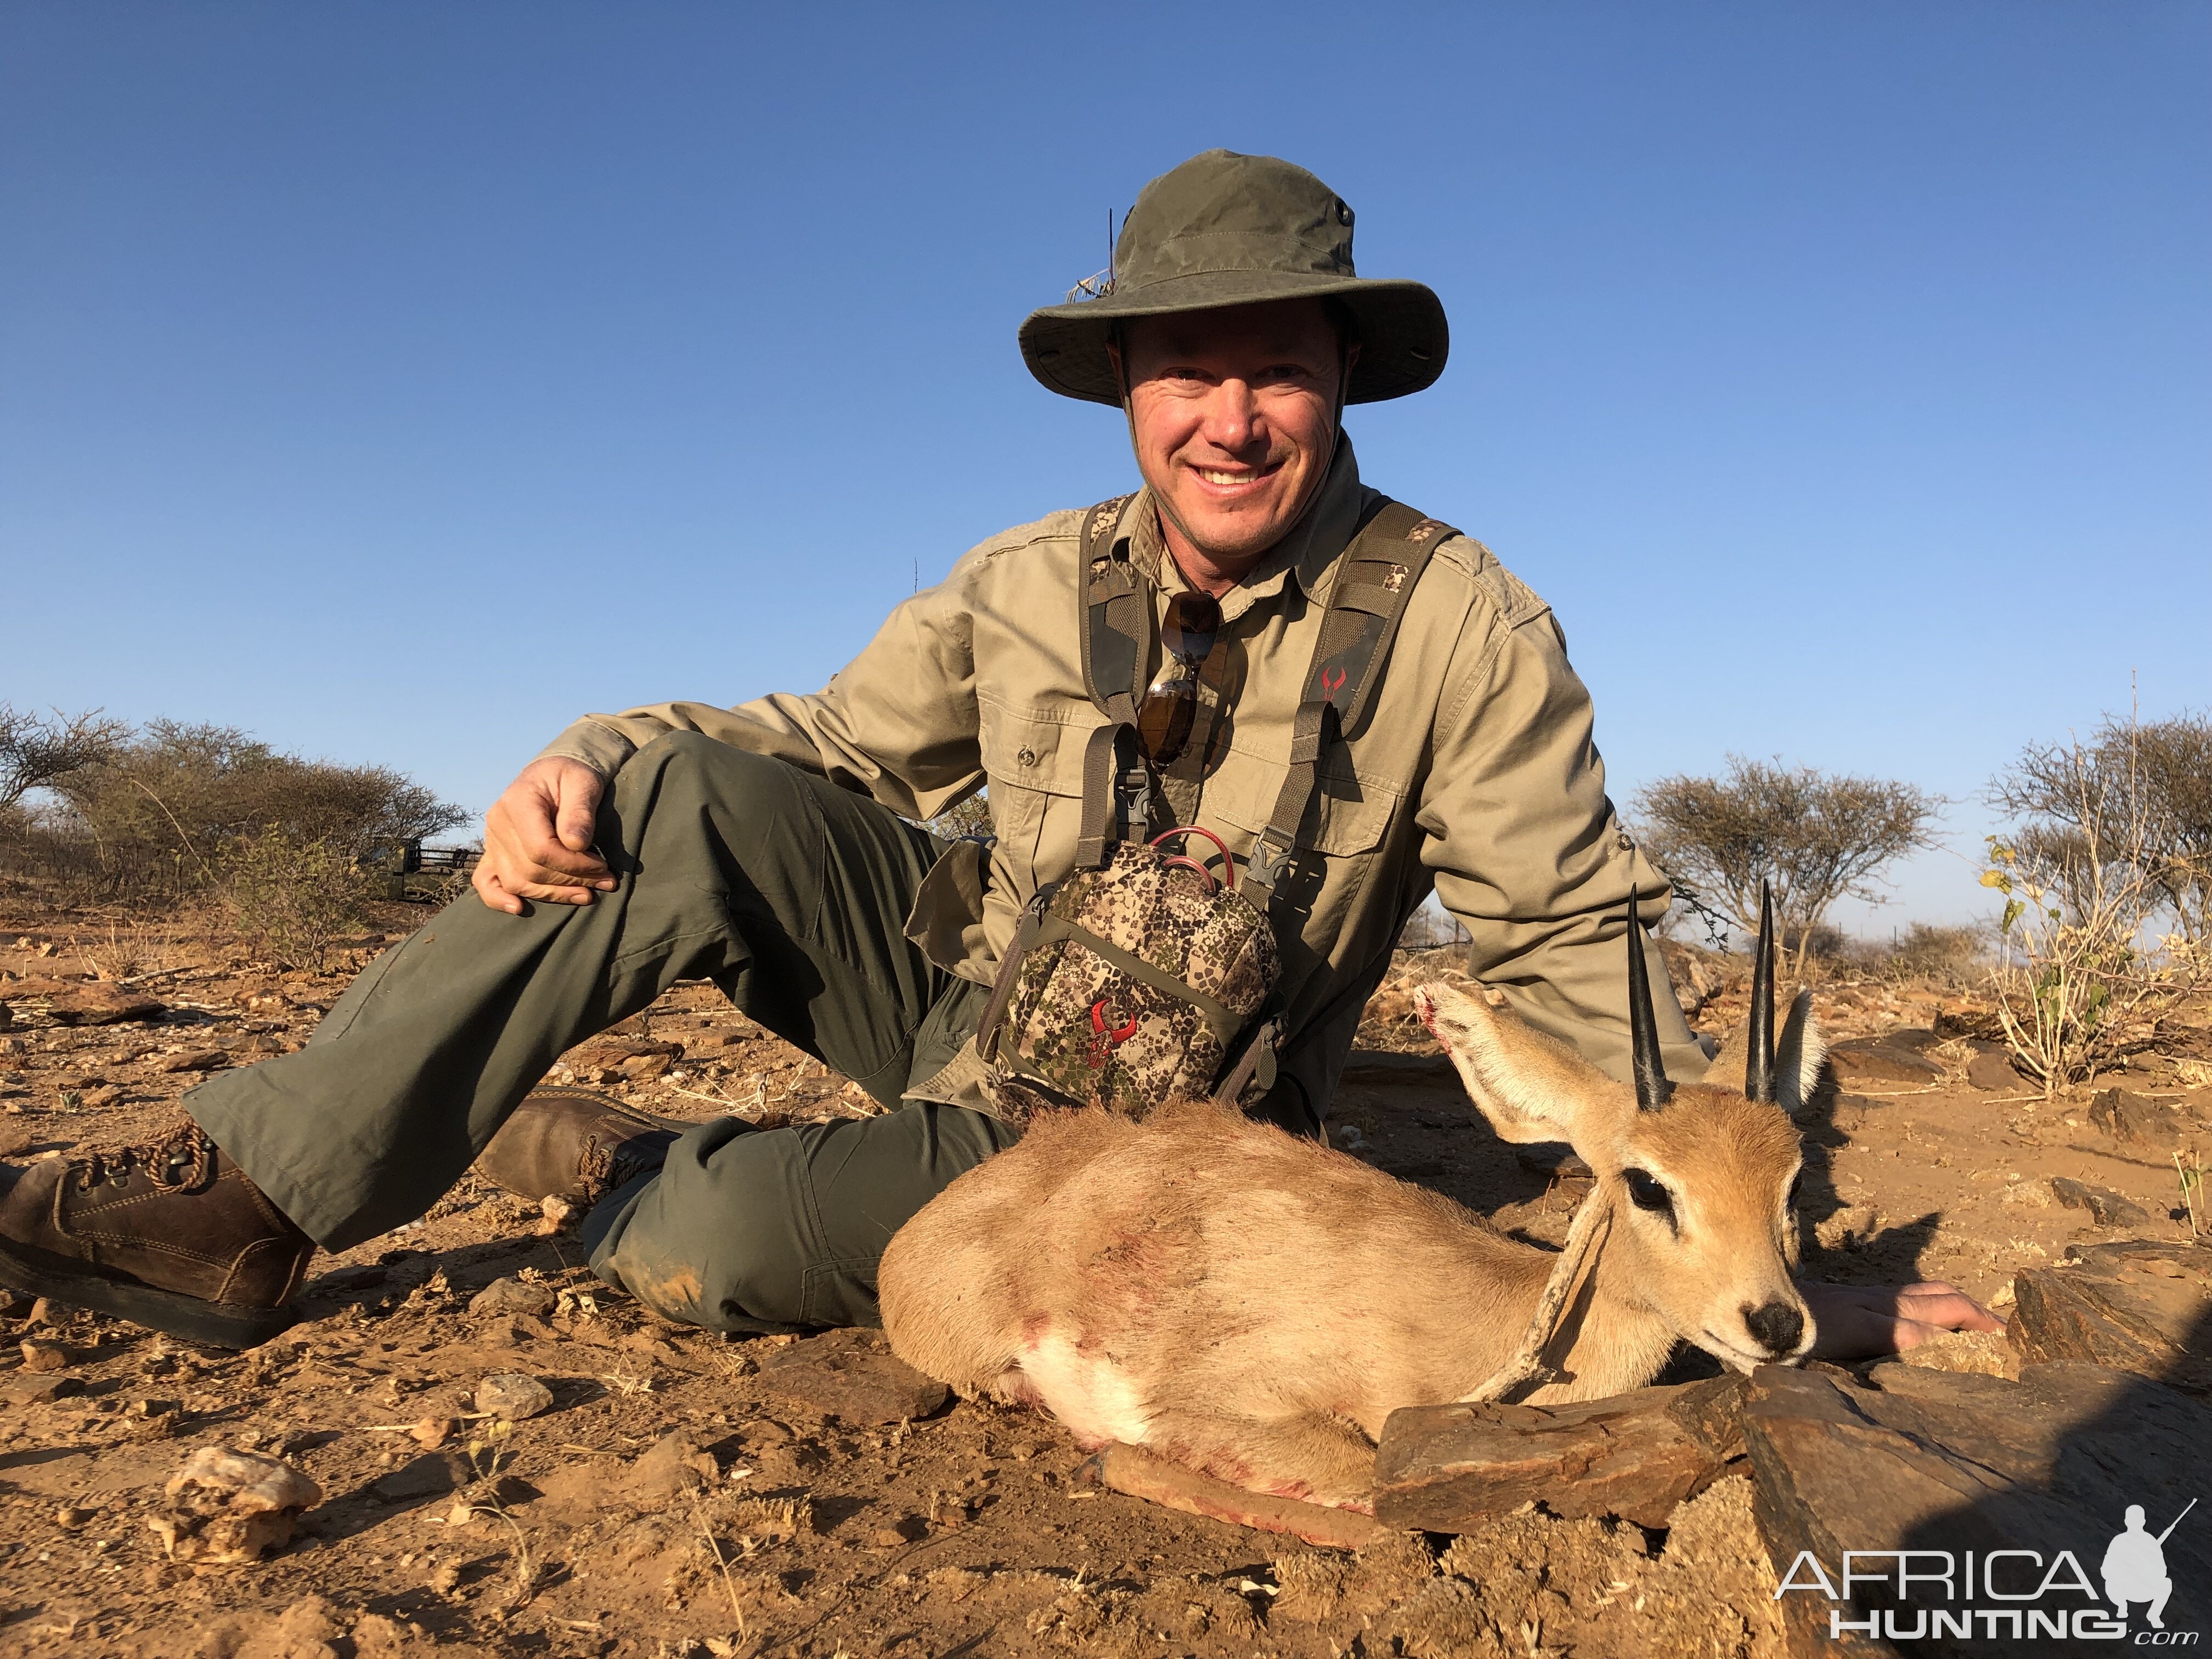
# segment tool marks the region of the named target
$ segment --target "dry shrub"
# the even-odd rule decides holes
[[[184,902],[223,888],[222,869],[240,848],[271,833],[282,834],[295,848],[320,843],[348,859],[376,861],[392,847],[456,826],[465,814],[390,768],[338,766],[279,753],[234,728],[156,721],[137,732],[88,715],[23,736],[21,719],[7,713],[0,720],[0,796],[27,777],[45,804],[0,803],[0,866],[78,902],[119,902],[137,907]]]
[[[2175,830],[2174,781],[2143,761],[2142,732],[2131,715],[2124,725],[2109,719],[2092,741],[2033,745],[1991,786],[1990,800],[2012,813],[2016,825],[2009,835],[1990,836],[1982,883],[2005,897],[1997,930],[2004,951],[1990,980],[2006,1040],[2024,1069],[2051,1091],[2094,1077],[2119,1057],[2151,1046],[2160,1015],[2204,978],[2208,945],[2203,908],[2203,871]]]
[[[1886,975],[1898,981],[1921,981],[1955,990],[1980,982],[1985,976],[1990,934],[1982,925],[1940,926],[1915,921],[1880,963]]]

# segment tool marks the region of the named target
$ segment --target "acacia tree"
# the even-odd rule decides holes
[[[107,718],[98,709],[66,716],[56,710],[51,718],[28,711],[18,712],[10,703],[0,702],[0,818],[16,810],[28,793],[49,787],[70,773],[111,758],[131,734],[126,722]]]
[[[1878,870],[1908,851],[1929,846],[1943,799],[1905,782],[1829,774],[1730,756],[1725,778],[1674,776],[1661,779],[1641,792],[1632,806],[1647,852],[1686,897],[1722,911],[1748,933],[1757,931],[1761,882],[1771,884],[1784,966],[1793,948],[1798,972],[1815,930],[1837,901],[1848,896],[1879,900],[1871,883]]]

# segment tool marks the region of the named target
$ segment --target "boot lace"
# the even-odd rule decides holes
[[[95,1150],[70,1161],[68,1171],[80,1190],[89,1191],[104,1182],[125,1186],[135,1173],[143,1173],[155,1187],[166,1189],[191,1188],[211,1176],[217,1147],[196,1124],[186,1120],[157,1139],[118,1148]]]
[[[665,1160],[666,1138],[654,1135],[623,1137],[607,1146],[596,1133],[586,1136],[579,1162],[579,1173],[588,1194],[593,1200],[637,1176],[659,1168]]]

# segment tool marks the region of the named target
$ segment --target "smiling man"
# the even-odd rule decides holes
[[[1390,504],[1360,480],[1342,409],[1422,391],[1445,367],[1446,319],[1427,287],[1355,274],[1352,209],[1310,173],[1278,160],[1208,151],[1149,185],[1126,222],[1105,293],[1033,313],[1020,332],[1026,362],[1049,390],[1125,410],[1144,489],[992,537],[903,605],[824,690],[741,704],[676,702],[581,719],[529,765],[489,812],[476,890],[361,975],[301,1052],[214,1078],[187,1098],[193,1121],[161,1143],[32,1168],[0,1200],[0,1281],[203,1340],[247,1345],[280,1331],[313,1249],[344,1249],[423,1214],[473,1162],[514,1192],[583,1200],[593,1268],[668,1317],[736,1332],[876,1322],[875,1266],[893,1231],[953,1178],[1018,1136],[1013,1079],[975,1042],[989,988],[1026,906],[1097,846],[1085,760],[1114,696],[1135,711],[1146,829],[1197,826],[1230,880],[1267,848],[1280,962],[1275,1076],[1240,1097],[1255,1115],[1316,1136],[1364,1008],[1406,920],[1433,890],[1470,933],[1469,969],[1533,1024],[1625,1079],[1631,1049],[1620,952],[1632,891],[1656,924],[1668,889],[1617,822],[1592,738],[1592,708],[1549,610],[1475,540]],[[859,1084],[885,1109],[874,1117],[758,1131],[738,1118],[670,1126],[582,1090],[532,1090],[562,1052],[685,979],[711,978],[750,1016]],[[1988,1316],[1942,1285],[1814,1302],[1827,1351],[1875,1351]],[[1327,622],[1362,595],[1367,615],[1392,618],[1349,713],[1322,718],[1308,683]],[[1123,568],[1144,637],[1128,685],[1094,685],[1095,586]],[[916,825],[987,786],[993,838],[945,843]],[[1667,1069],[1694,1079],[1708,1060],[1669,998],[1657,999]],[[1314,786],[1280,823],[1294,753]],[[1332,707],[1345,670],[1315,672]]]

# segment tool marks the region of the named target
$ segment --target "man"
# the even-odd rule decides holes
[[[1101,724],[1083,672],[1079,511],[994,537],[893,614],[872,643],[818,695],[769,696],[733,709],[681,702],[580,720],[526,769],[489,812],[476,890],[357,979],[303,1051],[210,1080],[188,1097],[194,1122],[162,1144],[26,1173],[0,1205],[0,1279],[188,1335],[243,1344],[274,1334],[314,1246],[343,1249],[422,1213],[482,1152],[487,1173],[519,1191],[595,1200],[584,1230],[595,1270],[668,1317],[735,1331],[874,1322],[874,1266],[892,1231],[957,1175],[1016,1138],[973,1036],[1022,905],[1071,869],[1082,824],[1085,740]],[[1143,580],[1155,623],[1145,728],[1159,824],[1199,824],[1243,860],[1276,803],[1315,640],[1342,555],[1382,501],[1359,480],[1341,409],[1423,390],[1445,366],[1446,320],[1428,288],[1355,275],[1352,210],[1310,173],[1276,160],[1209,151],[1152,183],[1123,228],[1109,292],[1034,313],[1020,331],[1026,362],[1048,389],[1124,410],[1146,488],[1099,521]],[[1359,1018],[1404,921],[1433,889],[1471,933],[1470,967],[1531,1022],[1626,1075],[1623,917],[1632,889],[1656,922],[1668,889],[1615,820],[1591,738],[1591,708],[1547,609],[1474,540],[1450,534],[1419,577],[1364,715],[1323,750],[1279,927],[1285,1022],[1278,1080],[1254,1110],[1294,1132],[1316,1135]],[[757,1132],[733,1117],[677,1133],[581,1091],[530,1092],[562,1050],[698,976],[892,1109],[872,1119]],[[1981,1315],[1946,1287],[1835,1316],[1877,1348]],[[986,785],[995,841],[945,845],[915,826]],[[1708,1058],[1663,997],[1665,1063],[1693,1078]]]

